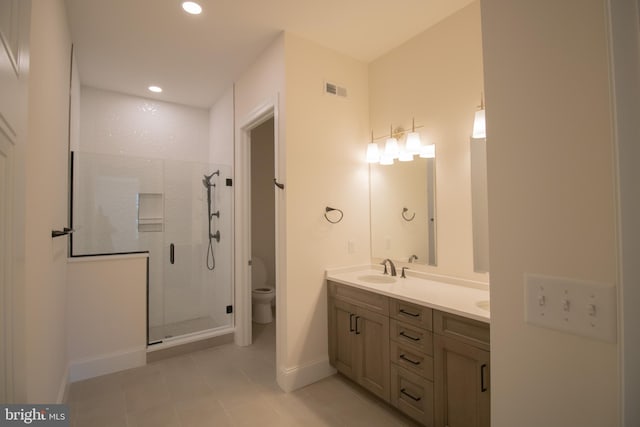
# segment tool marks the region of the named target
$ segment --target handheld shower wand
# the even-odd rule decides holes
[[[207,261],[207,268],[210,270],[214,270],[215,266],[215,258],[213,252],[213,239],[215,238],[219,243],[220,235],[219,231],[212,235],[211,228],[213,216],[219,217],[220,213],[219,211],[212,213],[212,196],[211,198],[212,188],[216,188],[216,184],[212,182],[213,176],[219,176],[220,172],[219,169],[209,175],[205,175],[202,181],[204,186],[207,190],[208,225],[208,238]]]

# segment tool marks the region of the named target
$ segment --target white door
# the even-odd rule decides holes
[[[14,372],[13,368],[14,342],[14,314],[16,286],[15,277],[15,234],[16,216],[22,212],[18,207],[15,188],[17,182],[16,171],[19,167],[24,169],[24,164],[16,164],[16,150],[24,149],[27,111],[28,36],[30,16],[30,0],[0,0],[0,402],[14,402]]]

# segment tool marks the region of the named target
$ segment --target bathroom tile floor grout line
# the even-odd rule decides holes
[[[229,344],[161,360],[141,367],[78,382],[71,384],[69,400],[71,427],[127,427],[150,426],[203,427],[246,426],[277,427],[298,426],[312,427],[331,426],[358,427],[417,426],[414,422],[340,375],[335,375],[291,393],[285,393],[277,386],[275,376],[275,323],[261,325],[253,323],[254,344],[246,348]]]

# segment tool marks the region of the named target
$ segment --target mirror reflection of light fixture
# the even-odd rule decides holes
[[[486,131],[485,112],[484,101],[481,93],[481,102],[479,107],[475,114],[472,137],[475,139],[481,139],[486,138]]]
[[[429,144],[421,147],[421,152],[420,150],[419,157],[422,158],[435,158],[435,144]]]

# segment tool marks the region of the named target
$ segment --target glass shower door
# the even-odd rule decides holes
[[[165,225],[162,261],[163,269],[163,283],[162,296],[163,324],[162,337],[149,337],[162,340],[231,326],[233,318],[232,311],[230,241],[230,217],[231,195],[230,188],[225,186],[228,171],[222,171],[220,166],[176,161],[164,161],[164,213]],[[211,189],[202,180],[216,171],[220,171],[210,178]],[[218,233],[219,239],[211,238],[211,248],[209,234],[209,219],[211,223],[211,235]],[[213,214],[209,218],[209,205]]]

